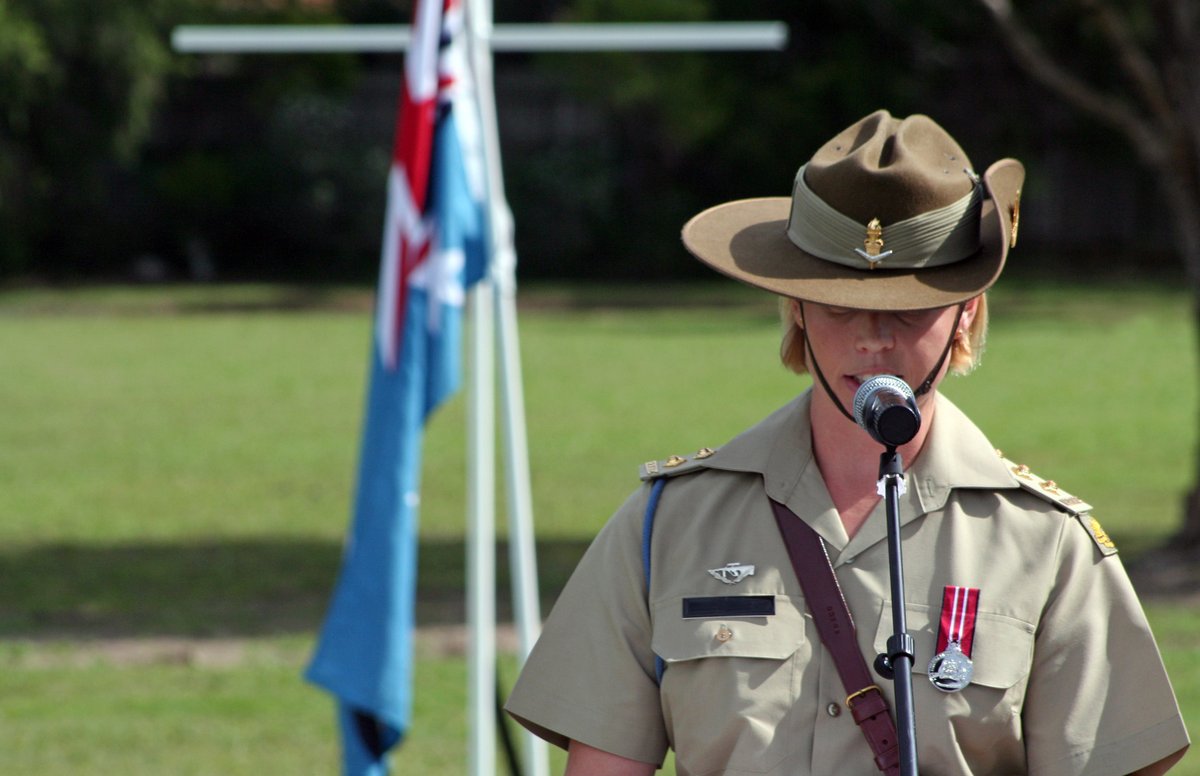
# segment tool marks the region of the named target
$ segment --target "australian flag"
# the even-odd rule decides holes
[[[414,10],[412,43],[407,55],[390,175],[368,393],[352,522],[339,578],[306,678],[337,696],[346,776],[381,776],[387,773],[387,752],[403,738],[410,723],[421,447],[425,419],[460,385],[461,314],[466,288],[485,275],[487,264],[487,222],[479,119],[467,65],[462,10],[457,0],[418,0]]]

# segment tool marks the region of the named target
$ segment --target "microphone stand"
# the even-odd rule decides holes
[[[893,445],[886,445],[886,451],[881,454],[879,480],[885,500],[894,634],[887,641],[887,653],[876,656],[875,669],[883,677],[893,681],[895,690],[900,773],[904,776],[917,776],[915,717],[913,698],[912,673],[915,660],[915,642],[907,631],[903,568],[900,535],[900,523],[898,499],[904,488],[901,456]]]

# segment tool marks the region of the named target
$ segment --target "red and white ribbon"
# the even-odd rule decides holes
[[[970,657],[972,652],[980,589],[957,586],[944,586],[943,600],[936,652],[940,654],[952,643],[956,643],[963,654]]]

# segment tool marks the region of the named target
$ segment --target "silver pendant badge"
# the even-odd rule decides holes
[[[962,651],[958,641],[950,641],[945,650],[935,656],[931,661],[928,668],[928,675],[932,684],[940,690],[947,692],[960,691],[970,684],[973,674],[973,661]]]
[[[943,692],[955,692],[963,690],[971,683],[974,668],[971,656],[975,639],[975,628],[980,593],[979,589],[960,586],[946,586],[943,591],[943,600],[936,648],[938,652],[928,665],[928,676],[931,683]]]

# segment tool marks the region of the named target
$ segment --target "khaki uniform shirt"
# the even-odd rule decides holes
[[[559,599],[506,707],[519,722],[560,747],[574,740],[632,759],[661,764],[668,746],[675,749],[678,774],[877,774],[871,751],[845,705],[847,692],[820,640],[775,523],[768,497],[784,503],[823,537],[855,624],[860,649],[869,665],[893,632],[883,500],[852,540],[848,538],[812,456],[807,392],[709,457],[675,466],[649,465],[673,476],[662,492],[653,527],[649,591],[644,581],[641,543],[649,486],[634,494],[598,535]],[[973,423],[941,396],[924,450],[906,474],[907,491],[900,501],[908,628],[916,643],[914,694],[919,766],[922,774],[1126,774],[1187,746],[1187,734],[1145,617],[1111,543],[1086,513],[1077,515],[1026,489]],[[971,684],[958,692],[942,692],[928,680],[946,585],[979,588]],[[682,618],[683,599],[713,596],[772,596],[773,616]],[[708,572],[732,563],[755,569],[733,585]],[[879,680],[891,708],[896,709],[892,682]],[[661,688],[656,682],[655,654],[666,662]]]

